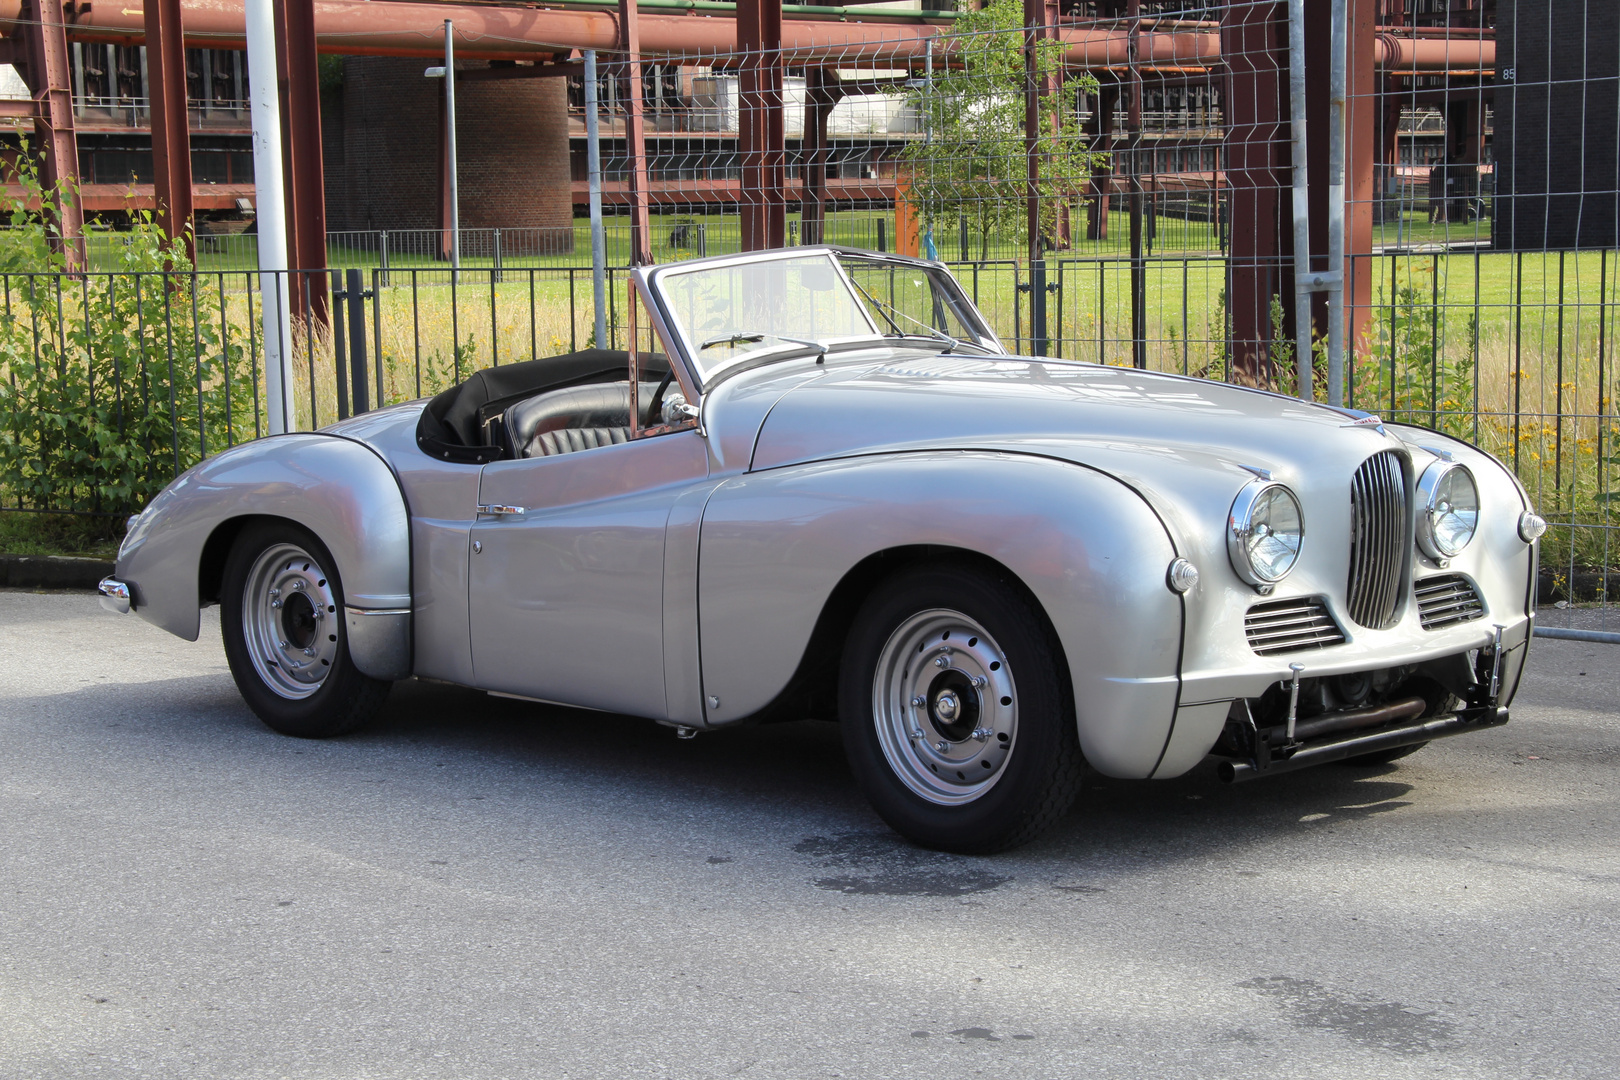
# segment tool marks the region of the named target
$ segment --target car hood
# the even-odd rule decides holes
[[[865,454],[952,449],[1003,451],[1058,458],[1103,471],[1136,488],[1168,521],[1198,532],[1224,520],[1237,491],[1261,470],[1296,489],[1304,501],[1347,505],[1352,476],[1359,463],[1380,450],[1403,447],[1394,430],[1348,413],[1288,397],[1200,379],[1075,362],[942,355],[894,358],[880,364],[832,368],[822,378],[793,387],[775,404],[760,429],[751,466],[756,470]]]
[[[916,358],[898,357],[881,364],[829,370],[823,378],[793,387],[776,403],[759,432],[752,466],[755,470],[855,454],[940,448],[1033,450],[1092,465],[1107,458],[1111,467],[1146,479],[1188,463],[1222,461],[1251,476],[1250,467],[1287,472],[1328,461],[1357,460],[1390,444],[1373,421],[1285,396],[1207,380],[1082,363],[1018,358],[989,358],[943,355]]]

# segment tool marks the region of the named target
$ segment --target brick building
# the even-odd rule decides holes
[[[424,60],[351,57],[344,60],[342,83],[327,94],[323,110],[327,226],[331,231],[437,229],[443,226],[441,139],[443,82],[424,77]],[[563,251],[572,245],[568,120],[565,82],[554,77],[490,81],[458,80],[456,89],[460,225],[465,229],[497,228],[515,230],[510,243]],[[487,65],[457,64],[462,75]]]

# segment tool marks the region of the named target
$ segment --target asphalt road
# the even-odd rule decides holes
[[[398,686],[382,720],[363,734],[322,744],[278,737],[260,725],[235,695],[209,611],[200,643],[185,643],[79,595],[2,592],[0,616],[0,1077],[228,1078],[805,1077],[1612,1077],[1620,1073],[1620,662],[1618,647],[1538,641],[1513,723],[1380,769],[1328,767],[1228,789],[1208,766],[1171,783],[1096,782],[1055,836],[1007,856],[973,859],[921,853],[892,837],[855,791],[831,724],[785,725],[682,741],[652,723],[532,706],[425,683]]]

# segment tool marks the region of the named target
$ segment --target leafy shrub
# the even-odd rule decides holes
[[[5,179],[21,188],[19,195],[0,195],[0,214],[11,221],[0,252],[5,294],[0,312],[0,488],[8,505],[42,509],[100,512],[117,519],[141,507],[175,475],[211,453],[256,434],[256,382],[248,333],[225,331],[220,292],[192,273],[182,244],[168,242],[147,213],[135,212],[133,230],[118,234],[118,263],[112,272],[70,274],[49,222],[34,208],[73,199],[71,188],[44,189],[26,147],[15,163],[4,165]]]

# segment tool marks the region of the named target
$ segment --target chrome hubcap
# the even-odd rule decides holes
[[[341,624],[334,591],[325,570],[304,550],[293,544],[277,544],[262,552],[249,571],[244,591],[242,617],[247,650],[258,675],[269,688],[286,699],[303,699],[318,691],[337,657]]]
[[[873,686],[873,712],[879,739],[891,768],[912,792],[937,805],[960,805],[976,800],[996,784],[1017,741],[1017,694],[1003,652],[978,623],[962,613],[935,608],[910,617],[893,632],[880,654]]]

